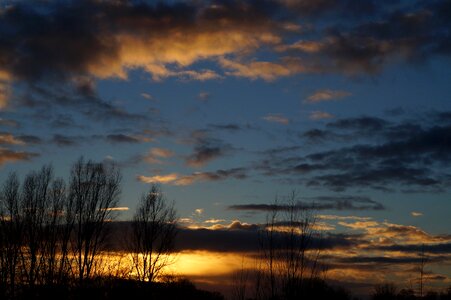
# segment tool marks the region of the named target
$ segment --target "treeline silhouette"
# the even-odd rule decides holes
[[[173,203],[167,202],[158,186],[152,185],[148,192],[142,196],[132,219],[125,227],[114,221],[117,216],[121,186],[121,173],[113,163],[98,163],[81,158],[72,165],[68,179],[56,178],[51,166],[44,166],[40,170],[28,172],[21,181],[16,173],[9,174],[0,188],[0,299],[166,299],[220,300],[224,298],[220,293],[198,290],[189,280],[163,273],[165,268],[173,262],[174,243],[177,233],[177,215]],[[329,286],[326,279],[327,267],[323,260],[320,233],[317,229],[316,219],[311,211],[298,206],[295,193],[291,193],[287,200],[281,203],[276,200],[259,235],[260,249],[252,275],[244,268],[235,274],[231,297],[235,300],[271,300],[326,299],[346,300],[354,298],[345,288]],[[451,300],[451,289],[441,294],[430,292],[420,296],[410,290],[397,291],[393,284],[376,286],[372,296],[374,300],[391,299],[424,299]],[[127,262],[123,266],[110,242],[118,240],[122,241],[121,249],[126,251]],[[116,260],[113,267],[110,260]]]
[[[179,278],[161,281],[161,270],[170,263],[169,257],[174,247],[174,239],[177,232],[176,215],[173,204],[167,204],[157,186],[152,186],[148,193],[142,197],[127,233],[121,237],[124,241],[131,257],[125,272],[108,272],[108,237],[113,226],[109,226],[116,216],[120,192],[121,175],[115,164],[97,163],[81,158],[72,165],[68,181],[55,177],[51,166],[44,166],[38,171],[29,172],[21,182],[16,173],[11,173],[0,188],[0,299],[121,299],[132,296],[155,299],[221,299],[221,295],[198,290],[186,280]]]
[[[375,286],[371,299],[376,300],[437,300],[451,300],[451,286],[445,291],[438,292],[432,290],[427,292],[423,295],[421,295],[422,291],[416,291],[412,288],[406,289],[400,289],[399,291],[395,284],[391,283],[383,283]]]

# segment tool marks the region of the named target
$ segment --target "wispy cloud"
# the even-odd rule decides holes
[[[335,118],[333,117],[335,116],[327,112],[319,111],[314,111],[310,113],[309,118],[312,120],[319,120]]]
[[[316,196],[318,197],[305,198],[296,202],[295,207],[296,209],[305,210],[355,210],[357,211],[362,210],[384,210],[385,208],[383,204],[368,197],[358,196]],[[260,203],[256,204],[239,204],[230,206],[227,208],[232,210],[255,211],[285,211],[291,209],[291,206],[284,204],[272,204]]]
[[[335,90],[325,89],[323,90],[318,90],[306,98],[305,103],[316,103],[330,101],[337,100],[353,95],[349,92],[348,92],[340,90]]]
[[[208,101],[210,99],[211,95],[209,92],[203,91],[199,93],[197,97],[199,100],[204,101]]]
[[[165,159],[173,157],[176,154],[171,150],[163,148],[159,148],[155,147],[150,149],[149,152],[141,157],[144,161],[150,164],[162,164],[165,162],[161,159]]]
[[[273,81],[280,77],[284,77],[300,73],[303,69],[301,65],[295,64],[290,64],[282,62],[278,63],[263,61],[253,61],[246,63],[235,61],[223,58],[220,61],[221,66],[226,69],[230,69],[225,73],[232,76],[248,78],[254,80],[258,79],[262,79],[266,81]]]
[[[164,175],[147,176],[139,175],[137,176],[137,180],[144,183],[171,183],[175,181],[179,178],[179,175],[176,173],[173,173]]]
[[[289,120],[289,119],[281,114],[269,114],[263,117],[262,118],[262,119],[269,122],[273,122],[285,125],[288,125],[290,121]]]
[[[229,143],[224,143],[221,139],[210,137],[210,134],[206,131],[194,131],[186,142],[194,144],[194,148],[192,153],[185,158],[185,162],[188,166],[197,168],[203,166],[207,164],[211,161],[218,158],[222,157],[230,153],[235,149]]]
[[[154,99],[152,95],[148,93],[143,92],[143,93],[140,94],[142,97],[149,100],[153,100]]]
[[[195,183],[202,182],[217,181],[229,179],[243,179],[247,177],[245,169],[241,168],[233,168],[231,169],[221,169],[211,172],[195,172],[191,174],[187,175],[183,175],[176,173],[172,173],[165,175],[145,176],[141,175],[137,176],[137,180],[141,182],[148,183],[161,183],[173,185],[177,185],[182,186],[191,185]]]

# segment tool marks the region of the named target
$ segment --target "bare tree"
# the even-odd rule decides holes
[[[63,283],[63,277],[62,270],[67,270],[67,249],[68,240],[63,238],[66,226],[66,214],[65,210],[67,199],[66,189],[64,181],[60,179],[52,181],[52,185],[48,194],[47,211],[44,221],[44,241],[42,257],[43,263],[41,274],[43,281],[47,284]]]
[[[22,272],[26,279],[29,286],[34,286],[40,278],[40,273],[44,263],[45,258],[44,251],[46,239],[45,235],[46,227],[46,219],[48,219],[49,209],[48,211],[49,203],[50,188],[53,178],[53,170],[51,166],[43,166],[39,172],[31,172],[26,176],[22,186],[21,205],[21,212],[23,220],[23,226],[24,241],[21,248]],[[54,231],[54,228],[49,229]]]
[[[277,299],[283,297],[283,299],[297,299],[301,297],[310,282],[318,278],[320,267],[320,249],[319,245],[312,245],[315,238],[319,241],[319,235],[316,230],[315,218],[311,210],[306,208],[299,204],[296,193],[292,192],[284,202],[280,203],[277,198],[268,214],[266,223],[260,235],[260,241],[263,263],[261,272],[263,275],[260,294],[262,298],[271,299]]]
[[[119,170],[113,165],[109,165],[87,161],[86,163],[82,157],[72,167],[71,173],[67,211],[68,216],[73,216],[74,234],[71,243],[74,252],[75,268],[75,275],[81,285],[92,274],[96,256],[102,251],[107,233],[106,226],[106,222],[110,221],[113,217],[113,207],[117,206],[120,192],[120,186],[121,176]]]
[[[130,250],[137,279],[141,281],[147,281],[152,282],[162,274],[162,270],[172,262],[171,255],[174,249],[174,242],[177,231],[177,218],[173,203],[169,204],[166,201],[160,189],[157,185],[152,185],[148,193],[142,197],[132,222],[130,246]]]
[[[14,297],[18,267],[20,256],[20,250],[22,243],[22,220],[19,209],[20,199],[20,191],[19,193],[20,184],[16,174],[15,173],[11,173],[3,185],[0,194],[0,277],[1,293],[6,297]]]
[[[428,258],[426,254],[425,255],[424,245],[424,243],[421,248],[421,250],[419,254],[420,259],[418,267],[419,276],[418,281],[418,288],[419,296],[422,297],[424,296],[425,274],[425,268],[428,261]]]
[[[244,261],[244,256],[242,259],[241,268],[234,273],[233,276],[233,280],[232,299],[237,300],[245,300],[247,292],[249,276],[250,275],[249,270],[245,268]]]

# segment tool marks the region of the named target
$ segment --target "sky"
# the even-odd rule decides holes
[[[430,287],[442,287],[451,285],[451,201],[449,194],[451,183],[451,84],[451,1],[302,0],[218,1],[1,1],[0,9],[0,181],[13,171],[21,175],[51,162],[58,176],[67,177],[71,166],[80,156],[97,161],[115,162],[123,173],[121,205],[130,209],[120,213],[119,220],[130,219],[141,195],[154,183],[159,183],[167,199],[175,203],[182,227],[179,249],[192,260],[194,255],[224,258],[222,252],[236,258],[255,250],[254,240],[256,229],[265,219],[269,204],[294,192],[299,205],[313,207],[326,240],[330,241],[326,250],[331,266],[330,277],[356,289],[367,287],[375,281],[396,281],[403,287],[415,280],[413,268],[422,245],[430,259],[428,274]],[[239,264],[236,259],[220,274],[208,281],[203,274],[193,274],[199,281],[213,283]]]

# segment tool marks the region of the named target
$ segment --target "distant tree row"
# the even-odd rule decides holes
[[[433,291],[429,291],[423,294],[416,293],[414,289],[404,289],[398,290],[395,284],[391,283],[383,283],[375,286],[371,299],[376,300],[430,300],[451,300],[451,286],[445,291],[440,292]]]
[[[316,299],[349,299],[349,295],[344,289],[334,289],[327,285],[324,280],[327,269],[321,254],[321,236],[315,216],[311,210],[299,205],[296,192],[292,192],[283,202],[277,198],[271,206],[273,208],[267,213],[266,222],[261,228],[259,232],[260,251],[257,255],[255,272],[247,270],[244,267],[235,274],[233,299],[238,300],[252,299],[261,300],[269,300]]]
[[[97,163],[81,158],[72,166],[67,184],[63,179],[55,177],[51,166],[45,166],[39,170],[28,173],[22,181],[14,172],[9,175],[0,189],[0,299],[12,298],[23,289],[32,290],[37,286],[82,286],[97,275],[96,271],[102,269],[104,262],[103,255],[106,250],[109,224],[115,217],[115,209],[119,203],[121,176],[119,169],[113,164]],[[141,281],[154,281],[160,274],[162,268],[168,264],[168,257],[173,249],[176,230],[176,213],[172,204],[167,204],[157,186],[152,186],[149,192],[142,197],[127,234],[127,246],[133,258],[128,276]]]

